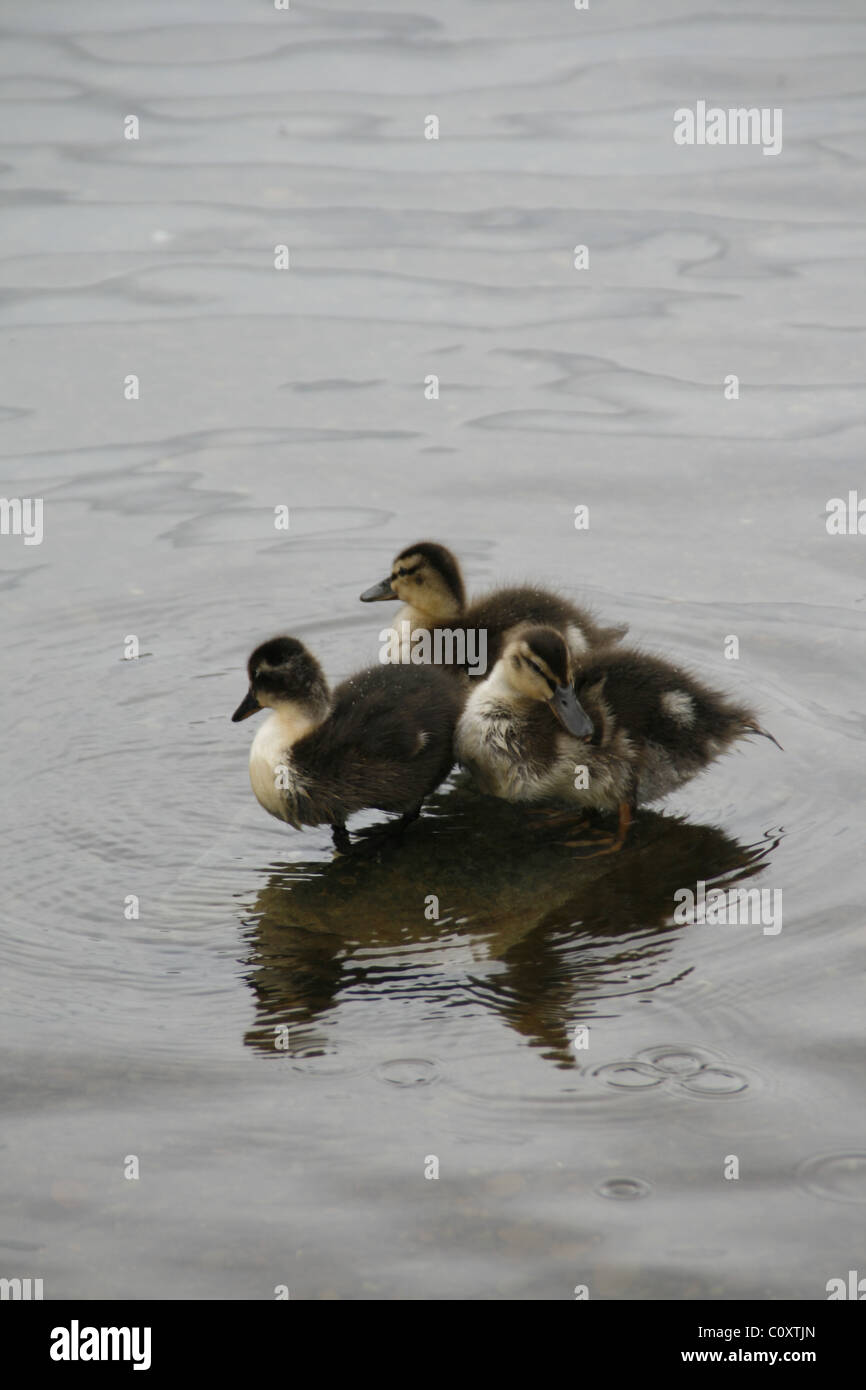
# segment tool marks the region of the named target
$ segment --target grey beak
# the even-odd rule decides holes
[[[363,592],[360,596],[360,601],[365,602],[371,602],[391,599],[395,599],[399,596],[393,591],[389,577],[372,586]]]
[[[261,707],[251,688],[231,717],[233,722],[240,722],[259,710]]]
[[[588,738],[594,733],[594,726],[577,699],[571,686],[564,685],[556,688],[551,700],[551,707],[558,720],[568,732],[579,738]]]

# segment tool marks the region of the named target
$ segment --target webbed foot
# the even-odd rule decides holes
[[[588,831],[588,838],[563,841],[570,848],[589,849],[592,853],[578,856],[591,858],[619,852],[624,847],[633,818],[633,808],[627,803],[621,803],[619,807],[617,833],[600,831],[596,833]]]
[[[529,809],[528,818],[533,825],[539,829],[552,831],[564,828],[570,831],[577,831],[589,825],[589,820],[586,814],[576,809],[564,809],[560,807],[533,806]]]

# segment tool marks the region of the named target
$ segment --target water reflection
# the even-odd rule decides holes
[[[431,799],[429,813],[394,851],[377,861],[342,860],[274,867],[244,918],[250,947],[248,979],[256,999],[257,1018],[245,1041],[257,1051],[308,1058],[326,1047],[323,1034],[311,1027],[345,998],[411,996],[438,1017],[460,1006],[491,1009],[559,1066],[574,1065],[572,1040],[576,1023],[621,1012],[617,999],[673,985],[679,977],[668,964],[673,936],[686,929],[672,924],[675,890],[702,880],[725,888],[761,873],[781,838],[781,831],[753,845],[741,844],[721,829],[654,812],[640,813],[628,846],[618,855],[579,859],[563,842],[569,830],[559,824],[552,830],[505,803],[481,797],[465,786]]]

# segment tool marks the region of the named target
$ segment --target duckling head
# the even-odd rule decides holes
[[[395,557],[388,577],[366,590],[360,597],[363,602],[399,599],[416,614],[430,621],[431,627],[455,621],[465,608],[465,588],[459,565],[453,554],[445,547],[433,542],[422,541],[406,548]]]
[[[572,683],[573,678],[568,648],[561,634],[551,627],[532,627],[518,631],[507,645],[499,662],[503,679],[512,692],[523,699],[546,702],[557,719],[568,732],[578,738],[587,738],[593,734],[593,724],[576,698]]]
[[[311,725],[319,724],[327,715],[330,703],[329,689],[320,665],[300,641],[289,636],[278,636],[262,644],[254,650],[248,661],[249,691],[232,716],[232,722],[239,722],[265,707],[293,715]]]

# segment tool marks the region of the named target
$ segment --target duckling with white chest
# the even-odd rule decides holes
[[[404,605],[397,615],[389,648],[391,661],[411,661],[423,635],[445,630],[453,633],[458,656],[443,655],[441,664],[451,664],[475,677],[483,677],[498,660],[509,633],[519,624],[552,625],[565,634],[573,658],[618,641],[628,629],[624,626],[600,627],[586,609],[558,594],[533,585],[501,588],[468,603],[461,568],[451,551],[436,542],[422,541],[408,547],[395,556],[389,576],[360,595],[362,602],[400,599]],[[439,662],[434,649],[433,662]]]
[[[586,810],[619,811],[619,828],[611,849],[621,849],[636,806],[659,799],[684,784],[740,738],[755,734],[777,741],[760,727],[752,711],[713,691],[668,661],[636,651],[609,651],[591,654],[575,665],[561,634],[552,628],[526,627],[513,634],[489,678],[472,689],[456,728],[455,749],[458,760],[471,770],[483,791],[514,802],[566,802]]]
[[[419,815],[423,800],[446,778],[453,764],[453,734],[463,697],[459,684],[443,671],[406,666],[379,666],[364,670],[330,691],[320,665],[298,639],[280,635],[258,646],[248,661],[249,691],[231,718],[235,723],[266,707],[272,712],[257,732],[250,749],[250,779],[256,798],[267,812],[297,828],[329,824],[337,851],[348,854],[353,848],[345,823],[354,812],[369,808],[398,813],[402,819],[387,829],[400,831]]]

